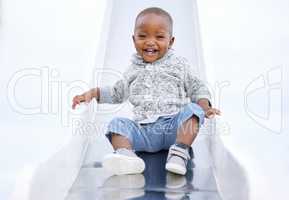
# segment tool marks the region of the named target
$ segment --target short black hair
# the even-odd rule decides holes
[[[158,7],[151,7],[147,8],[143,10],[138,14],[136,18],[135,23],[135,25],[137,21],[141,16],[145,16],[144,15],[153,13],[154,14],[165,17],[168,21],[169,23],[169,28],[170,34],[172,37],[173,29],[173,20],[170,14],[166,11]]]

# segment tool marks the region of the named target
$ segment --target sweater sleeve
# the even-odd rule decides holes
[[[124,102],[127,99],[128,95],[128,86],[126,80],[119,80],[112,86],[108,86],[100,88],[99,87],[100,91],[99,103],[106,103],[115,104]]]
[[[123,74],[123,78],[119,80],[112,86],[108,86],[99,88],[100,90],[99,104],[100,103],[106,103],[115,104],[122,103],[127,100],[127,99],[129,95],[129,87],[130,83],[134,80],[136,72],[133,67],[134,66],[130,66]]]
[[[190,66],[186,64],[185,67],[185,89],[187,96],[188,97],[189,97],[192,102],[196,102],[200,99],[204,98],[208,100],[211,106],[211,96],[210,92],[208,88],[203,81],[196,77],[192,71],[191,67]]]

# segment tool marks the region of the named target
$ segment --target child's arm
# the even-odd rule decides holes
[[[211,103],[210,102],[211,96],[210,92],[208,88],[204,83],[204,82],[197,78],[191,70],[189,65],[185,65],[185,87],[187,94],[190,98],[192,102],[196,102],[203,109],[205,113],[205,117],[210,118],[214,117],[215,115],[219,115],[221,114],[220,110],[211,107]]]
[[[133,76],[136,72],[134,71],[130,68],[129,67],[123,75],[123,79],[118,80],[112,87],[108,86],[104,87],[97,87],[90,90],[80,95],[74,96],[73,101],[72,108],[75,109],[76,105],[80,104],[81,102],[85,102],[89,103],[93,98],[96,98],[97,102],[100,103],[105,103],[116,104],[124,102],[128,97],[129,93],[129,88],[128,90],[129,84],[129,80],[131,80]]]
[[[106,86],[108,87],[97,87],[90,90],[80,95],[74,96],[73,101],[72,108],[75,109],[76,105],[81,104],[79,103],[84,102],[88,103],[94,98],[96,98],[97,102],[100,103],[106,103],[115,104],[124,102],[127,99],[128,95],[128,91],[127,80],[123,79],[118,81],[112,87]]]

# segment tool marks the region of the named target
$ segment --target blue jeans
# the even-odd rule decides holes
[[[199,123],[203,125],[204,119],[204,112],[200,106],[194,103],[189,103],[181,109],[179,113],[169,116],[163,116],[158,118],[158,120],[152,123],[144,124],[140,124],[132,120],[125,118],[119,117],[115,118],[109,123],[108,128],[106,135],[111,142],[112,132],[123,136],[127,138],[135,151],[156,152],[163,149],[169,149],[170,146],[175,143],[178,129],[180,128],[183,123],[194,116],[195,116],[199,119]]]

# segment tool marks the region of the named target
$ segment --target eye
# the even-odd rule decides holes
[[[141,38],[145,38],[147,36],[144,34],[138,34],[138,37]]]
[[[157,38],[160,39],[164,39],[166,37],[162,35],[158,35]]]

